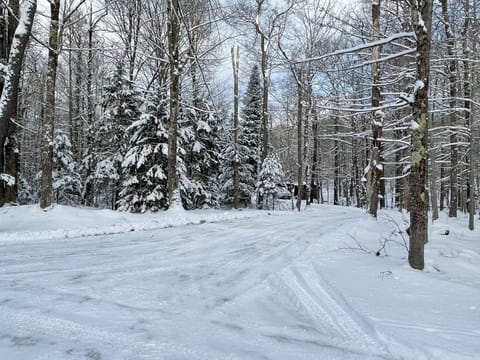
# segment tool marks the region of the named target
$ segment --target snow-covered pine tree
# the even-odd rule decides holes
[[[226,132],[226,138],[224,142],[224,146],[221,152],[220,159],[219,179],[220,189],[220,201],[225,205],[232,205],[234,198],[234,187],[233,180],[234,162],[236,161],[239,165],[239,202],[248,206],[250,203],[250,199],[254,190],[252,187],[250,182],[246,182],[245,179],[250,180],[254,171],[253,166],[248,163],[250,153],[250,149],[246,146],[239,144],[238,147],[238,151],[236,154],[233,139],[233,129],[228,129]]]
[[[252,69],[246,94],[243,103],[240,120],[239,145],[245,153],[245,159],[241,159],[249,165],[249,169],[240,175],[240,182],[244,184],[248,191],[253,194],[256,184],[261,165],[260,159],[261,151],[261,139],[260,135],[261,129],[262,93],[258,68],[256,64]]]
[[[116,70],[108,81],[108,85],[104,87],[104,92],[102,104],[103,112],[96,125],[96,158],[95,181],[96,203],[108,206],[113,209],[117,209],[120,189],[123,180],[121,164],[128,150],[130,140],[125,130],[135,121],[138,120],[140,114],[139,109],[140,100],[137,92],[134,88],[134,84],[129,81],[124,72],[123,63],[119,62]]]
[[[284,179],[284,172],[281,164],[276,154],[272,154],[267,156],[263,162],[261,170],[259,174],[259,180],[256,185],[256,192],[261,196],[262,200],[262,208],[267,209],[274,208],[275,199],[280,189],[279,184],[282,184]],[[268,201],[271,200],[271,203]]]
[[[167,201],[167,176],[168,132],[165,127],[168,120],[168,103],[165,89],[158,88],[153,91],[146,93],[144,102],[141,108],[142,112],[138,120],[134,121],[126,130],[130,138],[129,148],[122,162],[123,176],[122,189],[120,193],[119,210],[135,212],[156,211],[165,208]]]
[[[188,140],[185,157],[186,175],[189,181],[189,187],[184,189],[184,203],[190,208],[217,207],[219,203],[218,194],[218,178],[220,151],[220,138],[219,134],[221,129],[219,118],[207,101],[198,98],[193,100],[193,106],[187,110]]]
[[[81,192],[80,175],[77,170],[73,156],[72,145],[66,133],[59,130],[54,138],[53,150],[53,188],[55,200],[56,203],[70,205],[78,204],[81,197]]]

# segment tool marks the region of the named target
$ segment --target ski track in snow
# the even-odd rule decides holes
[[[21,360],[38,359],[140,359],[279,359],[395,359],[390,347],[385,342],[388,336],[380,332],[359,312],[350,305],[314,264],[319,254],[326,251],[329,239],[347,236],[349,228],[337,226],[341,217],[346,225],[358,222],[358,214],[336,208],[315,219],[322,234],[311,232],[311,217],[294,214],[256,218],[254,228],[248,219],[98,237],[94,240],[83,238],[17,244],[7,241],[0,249],[0,332],[0,359],[11,350]],[[379,318],[378,322],[391,326],[402,326]],[[26,345],[18,344],[18,339],[25,339]]]
[[[316,330],[320,332],[331,346],[356,355],[360,357],[389,359],[393,358],[378,340],[370,335],[366,326],[361,324],[349,313],[344,310],[334,297],[332,289],[321,279],[321,275],[315,272],[312,266],[297,266],[284,269],[281,274],[273,277],[271,281],[281,294],[292,301],[300,312],[315,319]]]

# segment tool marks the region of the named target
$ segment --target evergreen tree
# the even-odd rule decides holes
[[[160,88],[153,92],[147,93],[145,99],[139,119],[133,122],[126,130],[130,138],[129,148],[122,162],[123,176],[122,189],[120,193],[119,210],[135,212],[156,211],[165,207],[167,203],[166,180],[168,145],[168,133],[165,126],[168,120],[168,105],[166,97]]]
[[[213,111],[210,104],[203,100],[203,99],[194,99],[193,106],[188,110],[187,117],[188,141],[185,154],[186,176],[188,180],[188,187],[184,187],[184,202],[190,208],[217,207],[219,203],[218,198],[218,178],[220,151],[220,142],[219,133],[221,128],[218,116]]]
[[[80,201],[81,195],[80,175],[76,168],[72,150],[72,145],[67,135],[62,131],[58,131],[58,132],[54,139],[53,150],[53,189],[56,203],[71,205],[76,204]]]
[[[271,199],[271,204],[273,208],[276,197],[280,190],[279,184],[283,183],[284,175],[281,163],[276,155],[272,154],[267,156],[263,162],[261,170],[259,174],[259,181],[257,182],[256,189],[257,194],[262,198],[262,208],[266,209],[270,209],[269,199]]]
[[[124,72],[122,63],[120,62],[109,83],[104,89],[103,106],[103,114],[97,122],[96,145],[96,169],[95,174],[97,197],[97,202],[102,202],[109,205],[111,208],[116,209],[118,205],[120,187],[123,180],[122,173],[122,163],[127,152],[130,140],[127,134],[126,129],[139,118],[139,99],[138,94],[135,90],[133,84],[129,81]]]
[[[246,94],[244,100],[243,108],[241,113],[240,124],[239,146],[244,155],[242,161],[248,165],[240,176],[240,182],[243,183],[248,192],[253,193],[255,189],[258,175],[261,166],[260,153],[261,140],[260,136],[261,126],[262,98],[262,93],[259,74],[256,64],[252,70],[250,77]]]
[[[220,166],[219,173],[220,193],[221,191],[220,199],[223,204],[229,205],[233,204],[234,196],[234,189],[233,178],[234,162],[239,163],[239,202],[249,205],[251,196],[254,190],[249,182],[245,182],[244,179],[250,179],[254,170],[253,166],[248,163],[249,156],[251,152],[249,148],[246,146],[239,144],[237,154],[235,151],[233,140],[233,129],[229,129],[226,134],[226,138],[220,157]]]

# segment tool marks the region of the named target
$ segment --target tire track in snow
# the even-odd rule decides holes
[[[292,302],[298,312],[314,319],[314,325],[316,329],[332,347],[343,349],[356,354],[368,356],[370,358],[374,356],[384,359],[392,359],[393,357],[380,341],[373,336],[374,329],[370,329],[367,324],[360,320],[362,316],[354,312],[351,308],[345,309],[333,294],[331,288],[311,266],[296,265],[285,268],[281,273],[270,276],[270,286],[279,292]]]

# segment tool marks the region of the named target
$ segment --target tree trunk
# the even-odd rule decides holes
[[[451,164],[450,173],[450,204],[449,217],[457,217],[458,201],[458,158],[457,129],[455,128],[457,121],[456,109],[457,87],[457,68],[455,56],[455,40],[453,32],[450,25],[448,13],[448,7],[447,0],[441,0],[442,10],[442,14],[447,41],[447,52],[449,60],[448,64],[449,86],[449,102],[450,112],[449,116],[450,130],[450,160]]]
[[[178,176],[176,168],[177,162],[177,121],[179,111],[180,81],[179,54],[180,28],[178,16],[180,12],[179,0],[167,0],[167,15],[168,41],[170,69],[170,113],[169,122],[168,145],[168,172],[167,187],[169,203],[171,207],[173,201],[181,199],[174,199],[174,196],[178,189]]]
[[[313,203],[315,198],[319,203],[319,196],[318,192],[319,188],[319,154],[318,123],[319,122],[318,115],[314,107],[313,109],[312,124],[313,148],[312,155],[311,184],[310,182],[311,193],[310,202]]]
[[[18,192],[20,162],[19,153],[20,155],[19,145],[17,139],[17,126],[15,122],[11,121],[10,122],[8,133],[8,141],[4,148],[5,154],[5,173],[9,175],[15,180],[13,185],[4,187],[4,203],[16,203]],[[18,25],[19,7],[19,0],[10,0],[8,4],[9,5],[8,24],[6,43],[6,47],[2,53],[2,58],[4,55],[7,63],[10,51],[13,39],[14,33]],[[18,106],[19,88],[14,92],[15,104],[16,104],[11,115],[11,119],[18,120]]]
[[[233,170],[233,205],[236,210],[239,206],[239,167],[240,163],[238,151],[239,129],[239,115],[238,117],[239,109],[239,88],[238,84],[239,76],[239,47],[238,45],[231,48],[232,65],[233,69],[234,87],[234,99],[233,122],[233,128],[234,133],[233,142],[234,149]]]
[[[56,82],[60,44],[59,37],[60,33],[59,24],[60,0],[55,0],[50,2],[51,20],[50,19],[49,42],[48,58],[47,65],[46,94],[42,131],[43,138],[42,151],[42,170],[40,196],[40,207],[44,209],[50,206],[52,202],[53,152],[53,144],[55,113],[55,100]]]
[[[372,122],[372,132],[373,138],[371,159],[368,170],[372,173],[367,176],[368,183],[366,184],[370,187],[369,210],[370,215],[376,218],[378,209],[379,196],[381,189],[381,177],[382,173],[381,160],[381,142],[383,122],[383,113],[379,111],[374,111]],[[372,66],[372,93],[371,104],[373,109],[378,108],[380,104],[381,92],[379,85],[380,79],[380,66],[378,62],[380,56],[381,46],[374,46],[372,52],[373,63]],[[378,41],[380,38],[380,0],[372,1],[373,41]]]
[[[297,173],[298,187],[296,207],[299,212],[301,209],[301,203],[303,195],[303,181],[304,183],[303,174],[304,165],[303,162],[303,134],[304,136],[303,127],[303,85],[302,81],[303,77],[299,70],[297,81],[297,154],[298,163],[297,166]]]
[[[10,129],[11,124],[11,120],[16,114],[18,96],[18,92],[21,74],[24,53],[29,39],[36,10],[36,0],[29,0],[22,3],[19,13],[19,17],[22,21],[15,28],[9,52],[8,61],[6,67],[4,82],[0,100],[0,175],[6,173],[12,179],[12,175],[7,173],[7,171],[12,171],[12,167],[6,168],[6,163],[11,164],[12,160],[17,165],[17,161],[11,159],[11,155],[12,151],[4,151],[6,139],[12,133]],[[0,180],[0,206],[3,206],[6,199],[4,189],[7,184],[5,180]],[[11,199],[12,194],[6,196]],[[18,166],[13,171],[17,172]],[[16,179],[14,174],[13,179]]]
[[[94,95],[92,91],[93,75],[93,37],[94,27],[92,6],[90,6],[89,15],[88,42],[86,87],[87,91],[87,113],[86,136],[86,148],[85,146],[86,163],[85,186],[83,198],[85,206],[92,206],[94,202],[93,195],[94,197],[94,169],[95,165],[94,156],[94,132],[93,128],[94,116]]]
[[[431,153],[430,156],[430,180],[431,198],[432,218],[432,222],[436,220],[438,220],[439,217],[437,193],[437,189],[436,162],[435,163],[436,158],[435,153]],[[433,113],[432,115],[431,124],[433,124]]]
[[[304,132],[303,139],[303,162],[305,170],[305,176],[304,180],[305,184],[304,191],[304,195],[307,207],[310,204],[310,199],[311,189],[310,185],[311,180],[310,153],[311,149],[310,142],[310,119],[312,115],[312,93],[313,91],[311,81],[312,76],[311,73],[310,66],[308,66],[308,70],[306,73],[307,77],[306,82],[306,89],[304,89],[304,96],[306,104],[306,110],[304,118],[304,124],[303,128]]]
[[[268,154],[268,146],[269,142],[268,135],[268,123],[269,119],[268,108],[269,86],[269,79],[267,65],[267,51],[265,41],[265,35],[262,33],[260,33],[261,38],[262,54],[261,68],[263,84],[262,103],[261,123],[262,129],[262,149],[260,162],[263,163]]]
[[[341,189],[339,172],[340,168],[340,152],[339,141],[335,137],[334,144],[334,184],[333,182],[334,187],[333,202],[334,205],[340,205],[340,195]],[[338,134],[339,130],[338,123],[338,117],[336,113],[334,115],[334,134]]]
[[[410,204],[410,230],[409,263],[412,268],[422,270],[424,266],[424,247],[428,238],[428,226],[427,205],[428,201],[427,186],[427,175],[428,171],[427,164],[428,134],[428,99],[431,31],[433,0],[417,0],[411,2],[411,18],[416,37],[417,52],[416,63],[417,78],[415,86],[413,109],[413,121],[417,124],[412,128],[411,143]]]

